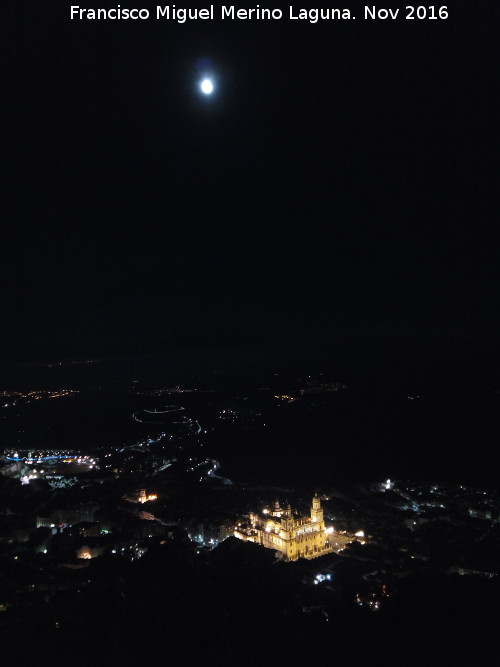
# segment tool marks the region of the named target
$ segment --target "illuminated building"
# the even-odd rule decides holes
[[[143,504],[147,502],[157,500],[157,494],[147,494],[145,489],[140,489],[139,491],[131,495],[124,495],[123,498],[126,502],[139,503]]]
[[[155,494],[151,494],[147,495],[145,489],[140,489],[139,494],[138,502],[142,504],[149,501],[155,500],[157,499],[157,495]]]
[[[104,547],[96,546],[92,547],[85,545],[79,548],[75,551],[76,558],[88,560],[100,556],[104,553]]]
[[[353,537],[336,533],[332,527],[326,528],[320,499],[316,494],[312,501],[310,516],[299,516],[293,513],[289,505],[283,509],[277,500],[272,508],[263,508],[262,514],[250,513],[248,523],[239,525],[234,532],[235,536],[242,540],[254,542],[276,551],[281,558],[286,561],[293,561],[303,558],[311,559],[325,554],[341,550],[348,543],[352,541]]]

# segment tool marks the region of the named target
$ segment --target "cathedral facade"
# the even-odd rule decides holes
[[[313,499],[309,516],[300,516],[293,513],[289,505],[281,507],[279,501],[275,501],[273,508],[264,508],[261,514],[253,513],[249,515],[247,523],[238,525],[234,534],[240,539],[254,542],[276,551],[281,558],[286,561],[293,561],[303,558],[311,559],[338,550],[341,542],[344,547],[346,542],[340,536],[335,535],[333,527],[326,528],[320,499],[316,494]]]

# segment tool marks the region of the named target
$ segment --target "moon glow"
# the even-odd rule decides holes
[[[201,90],[205,95],[209,95],[212,94],[214,86],[213,85],[212,81],[209,79],[205,79],[201,82],[200,86]]]

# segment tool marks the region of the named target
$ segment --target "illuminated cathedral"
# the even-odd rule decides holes
[[[316,493],[313,499],[309,516],[299,516],[293,512],[288,504],[284,509],[277,500],[272,508],[264,508],[261,514],[251,513],[248,518],[248,522],[237,526],[234,534],[237,538],[259,544],[276,551],[279,557],[286,561],[293,561],[303,558],[311,559],[335,551],[340,551],[348,542],[352,541],[352,537],[336,533],[333,527],[326,528],[320,499]]]

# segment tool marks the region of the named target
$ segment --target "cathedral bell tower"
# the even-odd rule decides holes
[[[323,509],[321,507],[321,503],[320,499],[316,493],[312,500],[311,515],[311,520],[313,524],[317,524],[320,530],[324,527]]]
[[[289,505],[282,511],[281,522],[282,529],[286,531],[290,531],[293,527],[293,516],[292,511]]]

